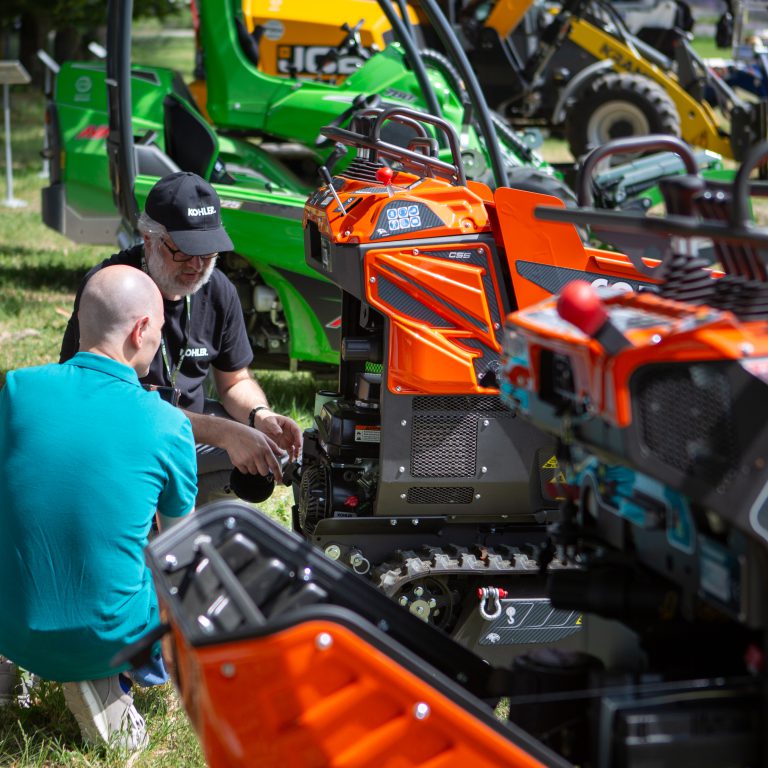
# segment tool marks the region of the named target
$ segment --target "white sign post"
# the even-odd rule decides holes
[[[31,79],[26,70],[19,61],[0,61],[0,82],[3,86],[4,127],[5,131],[6,193],[6,197],[2,205],[15,208],[26,206],[26,201],[15,199],[13,195],[12,161],[11,142],[10,97],[10,86],[16,84],[28,84]]]

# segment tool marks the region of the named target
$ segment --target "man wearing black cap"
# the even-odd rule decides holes
[[[295,459],[301,446],[301,430],[293,420],[270,410],[265,393],[247,370],[253,356],[234,284],[214,266],[218,252],[232,250],[234,246],[221,223],[219,195],[205,180],[191,172],[178,172],[160,179],[151,190],[137,225],[144,243],[117,253],[90,271],[81,284],[61,348],[61,363],[72,357],[78,351],[79,337],[77,314],[82,288],[93,273],[110,264],[126,264],[145,271],[156,283],[164,298],[165,322],[160,348],[143,383],[178,391],[178,402],[190,418],[198,450],[198,506],[227,483],[232,466],[247,474],[272,475],[281,479],[280,457],[286,454]],[[204,380],[211,370],[221,404],[230,418],[205,413]]]

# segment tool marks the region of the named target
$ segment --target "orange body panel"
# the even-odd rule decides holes
[[[346,178],[336,191],[342,206],[326,187],[314,194],[305,209],[305,228],[312,224],[331,246],[322,257],[324,269],[350,276],[362,266],[360,289],[368,303],[390,320],[385,385],[397,394],[495,394],[499,391],[478,381],[478,371],[488,370],[481,356],[500,356],[503,313],[510,307],[522,308],[549,297],[571,279],[581,278],[604,284],[624,283],[629,290],[649,281],[639,275],[625,255],[585,247],[574,226],[535,220],[533,210],[541,204],[563,207],[556,197],[502,187],[493,193],[484,185],[472,182],[468,187],[455,186],[440,178],[424,178],[396,171],[391,184]],[[411,206],[421,206],[421,225],[390,230],[387,215],[394,208],[406,211]],[[515,296],[506,296],[510,278]]]
[[[484,203],[480,196],[464,187],[457,187],[439,179],[423,178],[400,171],[396,172],[388,188],[376,183],[347,179],[339,197],[345,206],[363,196],[349,211],[346,216],[337,210],[336,204],[332,202],[325,208],[319,210],[309,205],[305,208],[305,222],[307,217],[317,222],[320,232],[329,236],[334,242],[355,244],[371,242],[381,210],[388,203],[410,204],[429,200],[432,212],[441,219],[443,225],[424,230],[424,236],[435,237],[455,236],[459,234],[473,234],[490,230],[490,225]],[[405,231],[400,235],[388,235],[386,240],[413,239],[413,232]],[[477,191],[482,193],[482,185]]]
[[[478,266],[443,259],[429,258],[429,248],[405,251],[379,250],[367,252],[365,260],[366,291],[368,302],[391,319],[391,333],[389,349],[388,386],[395,391],[406,393],[424,392],[443,394],[492,391],[479,387],[472,361],[480,355],[477,351],[461,345],[462,339],[478,339],[484,344],[500,353],[501,349],[495,334],[500,318],[493,316],[490,303],[493,297],[497,308],[502,304],[497,290],[498,276],[492,274],[494,295],[490,297],[483,282],[487,270]],[[378,288],[382,276],[445,320],[445,327],[436,327],[430,322],[406,314],[381,297]],[[491,266],[493,262],[485,246],[477,246],[485,251]]]
[[[185,705],[198,732],[210,768],[456,768],[461,765],[476,768],[538,768],[543,765],[515,743],[513,727],[503,736],[343,625],[315,619],[265,637],[192,649],[175,627],[178,672]],[[419,719],[418,711],[428,713]]]
[[[604,303],[609,312],[635,309],[643,312],[645,318],[657,318],[657,323],[623,330],[625,335],[633,345],[609,356],[600,344],[564,321],[557,320],[556,299],[550,299],[526,311],[513,314],[514,324],[525,330],[532,365],[530,372],[520,371],[513,375],[529,377],[527,388],[538,392],[539,358],[542,347],[567,355],[573,364],[576,395],[587,397],[600,417],[616,427],[627,427],[632,421],[631,400],[627,383],[635,370],[650,363],[680,363],[711,360],[738,360],[744,356],[742,350],[749,349],[751,359],[768,356],[768,340],[765,321],[741,322],[730,313],[668,300],[648,293],[622,295],[606,299]]]
[[[552,293],[522,276],[518,267],[518,261],[582,272],[593,273],[594,277],[615,278],[607,282],[614,284],[630,278],[642,282],[653,282],[639,275],[627,255],[585,247],[574,224],[545,222],[535,218],[534,211],[537,206],[565,207],[563,201],[547,195],[500,187],[494,194],[500,233],[512,277],[517,305],[520,309],[547,298]],[[576,279],[580,275],[574,275],[569,279]],[[591,280],[588,275],[582,279]]]

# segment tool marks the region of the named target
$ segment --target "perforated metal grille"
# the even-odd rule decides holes
[[[714,465],[733,466],[737,459],[731,408],[732,396],[729,381],[724,371],[710,365],[693,365],[682,367],[654,367],[638,376],[634,386],[639,406],[639,419],[642,438],[651,453],[661,461],[686,473],[698,473],[710,470]]]
[[[486,417],[491,415],[495,418],[513,418],[512,412],[504,406],[499,397],[482,395],[464,395],[460,396],[441,395],[437,396],[427,396],[415,397],[413,401],[413,412],[438,411],[446,411],[450,412],[461,411],[477,416],[482,415]]]
[[[499,398],[486,396],[427,396],[413,398],[413,426],[411,438],[411,473],[413,477],[455,478],[472,477],[476,474],[478,427],[479,420],[492,416],[506,418],[512,415],[502,404]]]
[[[407,502],[411,504],[468,504],[472,502],[473,496],[473,487],[467,487],[447,488],[443,487],[411,487],[407,493]]]

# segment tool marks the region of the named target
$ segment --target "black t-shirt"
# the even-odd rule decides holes
[[[190,297],[190,322],[188,327],[185,299],[174,301],[164,299],[165,321],[163,336],[170,366],[173,371],[182,352],[186,347],[186,353],[174,385],[181,391],[180,406],[195,412],[202,412],[204,403],[204,381],[210,365],[224,372],[239,370],[249,365],[253,357],[237,292],[230,280],[219,270],[215,268],[208,283]],[[61,348],[60,363],[70,359],[79,349],[79,327],[77,316],[81,293],[86,282],[99,269],[116,264],[130,265],[140,270],[144,246],[139,245],[114,255],[92,269],[81,283],[75,301],[74,310],[67,326]],[[141,379],[142,383],[169,386],[170,378],[159,349],[151,365],[148,375]]]

